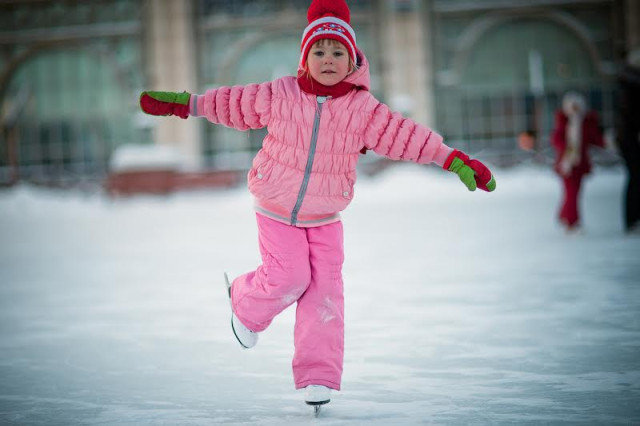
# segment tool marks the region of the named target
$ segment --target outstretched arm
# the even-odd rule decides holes
[[[245,86],[222,87],[209,90],[203,95],[198,95],[186,93],[146,91],[140,94],[140,106],[145,113],[158,116],[168,116],[173,115],[185,119],[191,116],[198,116],[207,118],[211,122],[240,130],[255,129],[265,127],[269,121],[271,109],[272,82],[258,84],[252,84]]]
[[[366,148],[391,159],[398,160],[412,161],[421,164],[427,164],[434,163],[458,175],[460,179],[470,191],[474,191],[477,187],[488,192],[495,190],[496,182],[488,168],[481,161],[471,159],[461,151],[452,149],[443,143],[443,137],[427,127],[390,110],[385,104],[379,103],[375,109],[368,126],[367,143]]]
[[[365,138],[366,148],[372,150],[378,154],[394,160],[410,161],[422,164],[435,163],[442,167],[452,149],[444,145],[442,136],[428,128],[404,117],[399,113],[391,111],[388,106],[383,103],[378,103],[366,127],[367,133]]]

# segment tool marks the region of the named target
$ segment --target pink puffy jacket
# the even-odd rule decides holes
[[[393,112],[369,92],[369,66],[362,52],[358,52],[360,67],[345,79],[359,88],[337,98],[315,96],[301,91],[295,77],[290,76],[264,83],[213,89],[200,96],[192,95],[190,110],[192,115],[204,116],[210,121],[240,130],[267,128],[268,132],[248,174],[248,186],[255,199],[257,212],[284,223],[300,227],[320,226],[339,220],[339,212],[345,209],[353,198],[356,179],[356,165],[363,147],[394,160],[405,160],[423,164],[434,163],[442,166],[451,151],[442,141],[442,137],[428,128]]]

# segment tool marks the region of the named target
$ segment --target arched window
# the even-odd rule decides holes
[[[593,59],[585,43],[567,28],[549,20],[533,19],[512,19],[498,25],[483,34],[469,50],[464,66],[460,71],[460,84],[468,88],[482,91],[524,89],[531,88],[532,80],[536,78],[532,73],[540,72],[545,89],[562,88],[571,85],[587,85],[598,81],[599,77]],[[538,71],[531,67],[539,67]]]
[[[440,74],[436,95],[438,128],[452,145],[458,145],[472,153],[482,150],[488,155],[513,151],[517,146],[517,135],[528,130],[537,135],[538,151],[549,150],[548,137],[553,127],[553,116],[563,94],[569,90],[576,90],[585,94],[589,100],[590,106],[600,112],[605,126],[613,125],[615,89],[613,79],[603,71],[603,61],[586,28],[578,21],[567,14],[539,13],[532,16],[518,16],[496,13],[477,19],[466,26],[459,36],[452,41],[455,46],[449,59],[449,71]]]

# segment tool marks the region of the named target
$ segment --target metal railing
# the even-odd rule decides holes
[[[586,96],[590,110],[597,111],[603,131],[614,128],[617,104],[617,90],[614,84],[603,84],[598,86],[571,87],[547,91],[537,96],[526,90],[506,92],[482,93],[456,88],[440,89],[436,91],[436,110],[437,130],[442,134],[449,145],[465,150],[471,154],[494,158],[496,162],[506,166],[517,163],[523,158],[531,158],[530,154],[524,153],[519,145],[519,138],[526,133],[532,135],[536,141],[533,150],[540,159],[551,156],[550,136],[553,130],[555,113],[560,107],[563,95],[569,91],[576,91]]]

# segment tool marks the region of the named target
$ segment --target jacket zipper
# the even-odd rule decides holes
[[[292,211],[291,220],[291,225],[294,226],[297,224],[299,211],[306,193],[311,172],[316,149],[322,107],[324,103],[328,98],[324,96],[317,96],[316,99],[317,103],[314,122],[306,167],[302,183],[298,195],[296,203]]]

